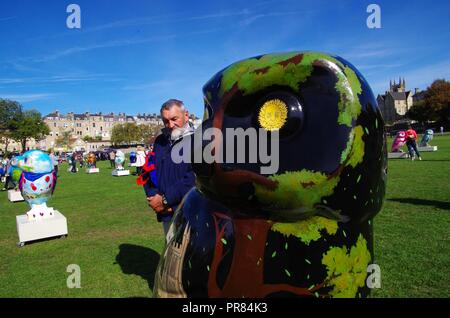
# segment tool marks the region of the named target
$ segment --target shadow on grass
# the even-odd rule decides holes
[[[434,206],[440,209],[449,210],[450,210],[450,202],[439,201],[433,200],[429,200],[417,198],[394,198],[392,199],[388,199],[388,201],[392,201],[397,202],[409,204],[419,205],[428,206]]]
[[[119,252],[116,258],[116,263],[120,265],[121,269],[124,274],[133,274],[138,275],[145,279],[148,283],[149,288],[153,291],[154,279],[158,263],[160,258],[159,254],[155,251],[151,249],[145,247],[129,244],[121,244],[119,247]]]

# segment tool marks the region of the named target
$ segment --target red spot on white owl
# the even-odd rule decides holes
[[[32,183],[31,182],[31,187],[33,191],[36,191],[37,189],[37,187]]]
[[[47,183],[50,181],[50,177],[48,176],[47,177],[46,175],[45,180]]]

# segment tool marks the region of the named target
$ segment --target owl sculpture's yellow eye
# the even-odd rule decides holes
[[[281,129],[285,124],[287,119],[288,113],[288,109],[286,103],[279,99],[272,99],[265,102],[261,108],[259,112],[258,119],[260,126],[265,129],[270,131],[277,130]]]

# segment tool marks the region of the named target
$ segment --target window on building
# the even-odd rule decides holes
[[[95,123],[92,124],[93,126],[94,129],[96,127],[95,124]]]
[[[57,125],[58,124],[54,123],[54,127],[57,127]]]

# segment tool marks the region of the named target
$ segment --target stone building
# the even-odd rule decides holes
[[[40,146],[45,149],[51,148],[55,147],[57,138],[64,132],[69,132],[72,139],[77,139],[73,146],[79,150],[95,151],[102,147],[106,147],[111,145],[110,140],[113,127],[118,124],[130,123],[134,123],[138,125],[149,125],[162,126],[161,115],[154,113],[153,114],[139,113],[135,116],[122,113],[115,114],[113,113],[102,114],[104,113],[91,113],[87,112],[82,114],[76,114],[72,112],[64,115],[56,111],[45,116],[44,120],[50,128],[50,133]],[[190,120],[196,127],[202,121],[193,114],[190,114]],[[83,142],[86,136],[91,137],[95,141]]]
[[[163,124],[160,115],[155,113],[152,114],[140,113],[134,116],[123,113],[91,113],[87,112],[79,114],[71,112],[64,115],[57,110],[43,117],[44,122],[48,125],[50,132],[45,139],[40,141],[30,140],[27,143],[27,148],[47,150],[51,148],[58,150],[56,146],[56,140],[64,134],[69,134],[73,150],[95,151],[105,147],[111,146],[110,140],[113,127],[118,124],[130,123],[134,123],[138,125],[151,125],[162,126]],[[8,151],[22,151],[20,143],[11,140],[8,146]],[[190,114],[190,120],[196,128],[201,122],[201,119],[197,118],[194,114]],[[93,141],[85,141],[85,137],[91,137]],[[0,149],[4,149],[4,145],[0,145]]]
[[[162,123],[160,116],[155,114],[139,114],[136,116],[127,115],[123,113],[116,114],[112,113],[102,114],[104,113],[91,113],[87,112],[80,114],[70,112],[64,115],[58,111],[56,111],[44,116],[44,122],[50,127],[50,133],[40,146],[47,149],[56,147],[56,140],[64,133],[69,131],[71,140],[74,140],[74,148],[83,148],[88,151],[96,150],[100,147],[111,146],[110,140],[113,127],[117,124],[131,123],[150,125],[161,125]],[[88,142],[84,142],[85,137],[90,137],[96,141]]]
[[[404,77],[403,80],[400,78],[398,83],[390,81],[390,86],[389,91],[382,95],[378,95],[377,101],[385,122],[388,123],[392,123],[396,121],[404,118],[407,111],[413,106],[414,102],[414,94],[419,92],[417,88],[414,92],[406,90],[406,83]]]

